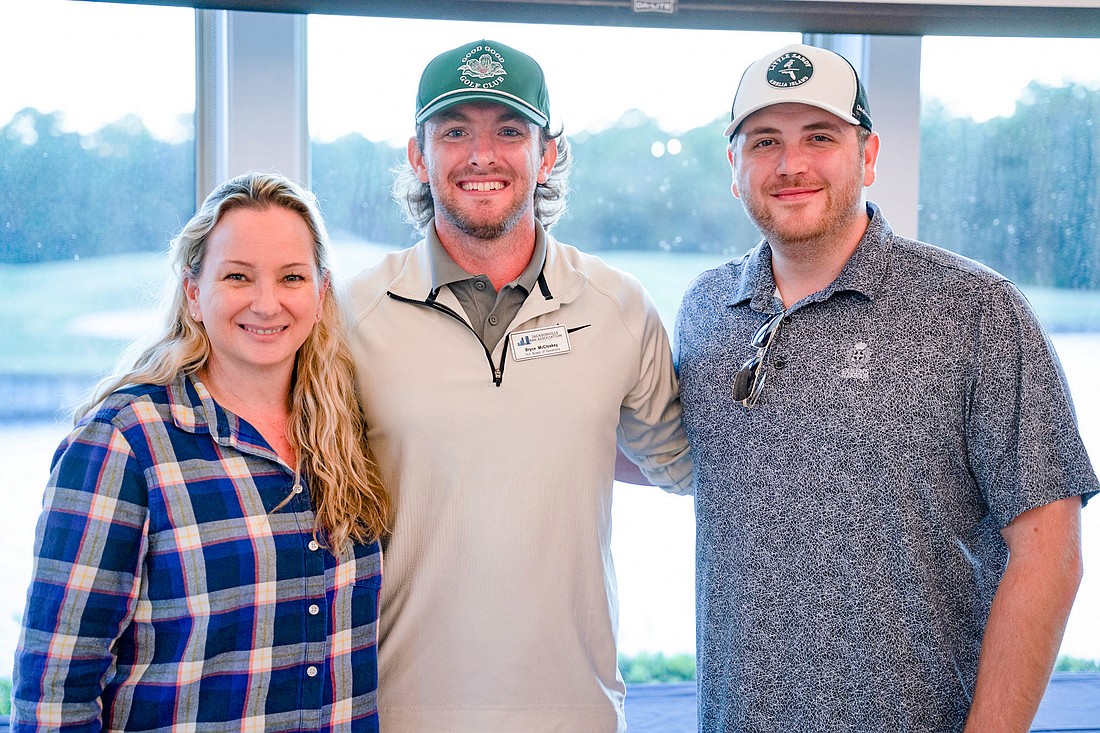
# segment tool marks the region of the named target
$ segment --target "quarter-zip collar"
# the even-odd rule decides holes
[[[482,346],[493,375],[493,383],[499,387],[502,382],[509,339],[507,334],[491,351],[478,337],[462,307],[449,287],[434,288],[431,241],[427,237],[413,249],[400,274],[391,282],[387,292],[388,297],[415,306],[429,307],[465,326]],[[541,224],[536,222],[536,236],[544,242],[544,261],[541,270],[534,272],[533,287],[507,330],[509,334],[537,318],[553,312],[574,300],[582,293],[589,279],[571,264],[561,251],[561,247],[546,233]],[[433,227],[429,227],[429,237],[435,236]]]
[[[524,322],[553,311],[577,298],[587,284],[587,277],[569,263],[558,250],[555,240],[536,221],[536,242],[542,240],[544,253],[541,271],[529,267],[519,278],[526,287],[530,293],[508,330],[513,330]],[[433,300],[459,313],[462,321],[466,320],[462,307],[447,287],[440,286],[437,291],[434,279],[431,238],[442,250],[434,231],[434,226],[429,226],[426,238],[415,248],[401,272],[388,287],[389,293],[402,299],[424,302]],[[524,283],[529,271],[534,272],[528,283]]]

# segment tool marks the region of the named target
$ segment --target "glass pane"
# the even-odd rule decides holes
[[[1094,463],[1100,460],[1100,390],[1095,379],[1100,358],[1100,187],[1100,65],[1100,39],[1047,39],[928,37],[922,42],[920,238],[968,255],[1002,272],[1023,288],[1048,330],[1069,378],[1080,427]],[[1100,581],[1087,574],[1072,612],[1061,654],[1086,660],[1100,660],[1100,627],[1094,622],[1100,612]],[[1094,507],[1083,512],[1085,565],[1091,568],[1100,563],[1100,517]]]
[[[758,238],[732,194],[722,134],[739,76],[734,72],[768,51],[801,39],[797,34],[642,29],[423,21],[311,16],[309,22],[309,119],[313,159],[313,185],[339,246],[344,276],[352,275],[386,250],[413,244],[419,237],[401,218],[389,195],[393,167],[405,158],[407,141],[414,131],[414,99],[421,70],[436,54],[471,40],[490,38],[528,52],[544,67],[551,99],[552,127],[563,126],[574,155],[569,208],[553,232],[558,239],[593,252],[639,277],[655,299],[670,332],[683,290],[698,273],[752,247]],[[620,646],[622,653],[694,654],[694,521],[692,501],[650,488],[619,484],[615,492],[613,546],[620,593]],[[655,210],[655,191],[661,194],[660,208]]]
[[[0,677],[9,678],[30,569],[34,530],[53,452],[71,424],[63,413],[115,361],[121,348],[150,324],[150,306],[163,279],[162,263],[168,239],[194,209],[195,181],[193,127],[195,62],[194,11],[59,0],[8,0],[0,6],[0,68],[4,68],[0,110],[0,342],[0,462],[8,473],[6,510],[0,518],[0,531],[9,549],[0,560],[0,582],[9,590],[0,599],[0,659],[7,660]]]

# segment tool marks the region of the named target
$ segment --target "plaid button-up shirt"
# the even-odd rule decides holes
[[[217,405],[200,382],[184,377],[167,387],[145,386],[118,391],[73,431],[56,452],[36,535],[35,564],[16,658],[12,731],[46,730],[239,731],[376,731],[376,626],[381,565],[379,544],[359,545],[339,558],[315,542],[308,488],[297,488],[294,476],[253,427]]]

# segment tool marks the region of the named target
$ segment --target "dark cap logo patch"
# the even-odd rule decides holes
[[[788,52],[776,59],[769,67],[767,73],[767,81],[769,85],[778,88],[788,88],[800,86],[810,80],[813,74],[813,64],[807,57],[795,52]]]

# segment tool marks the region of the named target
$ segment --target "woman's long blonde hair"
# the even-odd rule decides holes
[[[329,295],[323,299],[321,318],[298,351],[292,383],[287,437],[299,450],[301,471],[308,479],[317,522],[316,531],[337,554],[347,550],[349,543],[379,539],[387,527],[390,505],[377,468],[369,456],[365,424],[355,390],[355,366],[345,340],[340,309],[331,274],[331,244],[313,194],[277,174],[251,172],[218,185],[171,243],[171,271],[165,328],[149,345],[136,345],[116,372],[97,385],[84,405],[75,414],[79,418],[119,388],[139,384],[168,385],[181,374],[194,375],[206,365],[211,347],[204,328],[190,316],[183,285],[186,279],[198,279],[203,263],[208,236],[223,214],[235,208],[264,209],[275,205],[299,214],[312,232],[319,279],[329,282]]]

